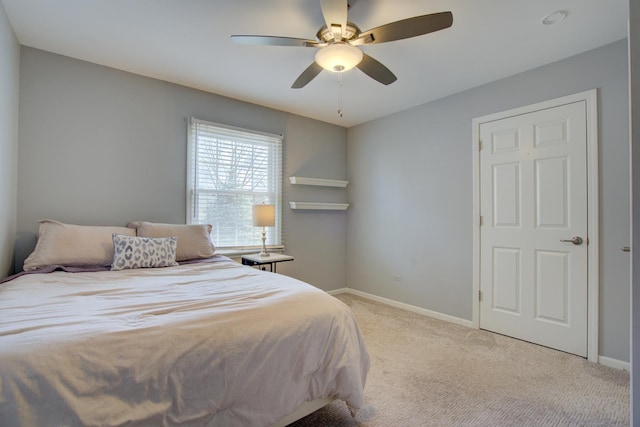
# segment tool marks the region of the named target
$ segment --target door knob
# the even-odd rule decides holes
[[[578,236],[574,236],[573,238],[564,240],[564,239],[559,240],[562,242],[567,242],[572,243],[575,245],[580,245],[583,243],[583,239],[582,238]]]
[[[625,246],[620,249],[624,252],[630,252],[631,250],[630,246]]]

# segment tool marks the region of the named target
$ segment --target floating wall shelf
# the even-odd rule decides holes
[[[347,210],[349,204],[337,203],[329,203],[307,202],[294,202],[289,202],[291,209],[298,210]]]
[[[323,179],[303,177],[291,176],[289,178],[291,184],[298,185],[309,185],[316,186],[335,187],[346,188],[348,181],[335,180],[327,179]]]

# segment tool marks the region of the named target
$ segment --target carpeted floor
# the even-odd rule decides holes
[[[337,401],[291,425],[296,427],[319,426],[369,426],[376,427],[399,426],[618,426],[629,425],[629,376],[627,372],[592,363],[579,357],[492,333],[459,326],[347,294],[342,294],[337,297],[351,307],[359,321],[371,358],[371,367],[365,390],[365,405],[353,419],[343,402]]]

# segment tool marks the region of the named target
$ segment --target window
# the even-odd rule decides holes
[[[218,249],[239,249],[260,248],[262,244],[262,229],[253,225],[252,218],[252,208],[254,204],[266,203],[275,205],[276,219],[274,227],[267,227],[267,245],[273,248],[282,246],[281,219],[281,202],[282,136],[262,133],[213,123],[191,118],[188,140],[187,195],[187,223],[207,223],[212,225],[212,240]]]

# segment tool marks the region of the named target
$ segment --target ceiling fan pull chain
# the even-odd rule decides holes
[[[338,76],[339,94],[339,104],[337,112],[340,118],[344,117],[343,116],[342,107],[342,72],[337,72]]]

